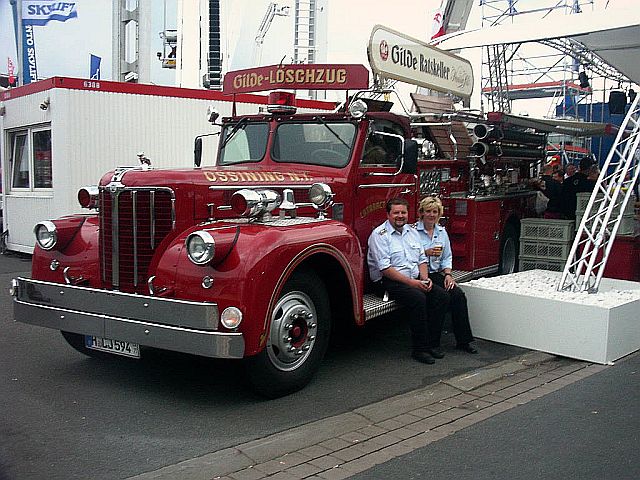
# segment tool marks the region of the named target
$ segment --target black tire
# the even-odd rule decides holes
[[[327,348],[331,329],[330,306],[325,286],[321,279],[310,271],[298,271],[293,274],[286,284],[272,314],[266,346],[259,354],[245,359],[246,374],[249,382],[255,391],[268,398],[276,398],[289,394],[302,388],[309,382],[319,367]]]
[[[501,274],[510,274],[518,271],[519,239],[519,235],[516,227],[512,224],[507,224],[502,235],[500,249],[499,272]]]

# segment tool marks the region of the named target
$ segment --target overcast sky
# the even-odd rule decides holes
[[[327,58],[317,60],[332,63],[358,63],[367,64],[366,49],[372,27],[379,23],[414,37],[427,40],[430,35],[433,16],[442,0],[317,0],[326,9],[318,15],[324,15],[328,26],[325,50]],[[76,0],[78,17],[65,22],[51,21],[45,26],[34,28],[36,45],[38,75],[43,78],[54,76],[88,77],[90,53],[102,57],[102,79],[111,79],[112,0]],[[266,0],[221,0],[223,31],[222,45],[227,69],[247,68],[252,65],[256,55],[255,34],[270,2]],[[275,17],[260,52],[262,64],[275,64],[283,60],[288,64],[293,56],[294,18],[294,0],[281,0],[277,4],[290,6],[290,17]],[[175,78],[173,70],[162,69],[155,54],[162,49],[162,42],[158,34],[165,27],[176,28],[176,15],[178,0],[154,0],[152,14],[151,83],[174,85]],[[18,68],[10,0],[0,0],[0,73],[6,73],[8,56]],[[637,5],[638,0],[595,0],[595,9],[616,8]],[[538,4],[571,4],[572,0],[521,0],[515,4],[530,8]],[[480,26],[481,15],[480,0],[474,0],[474,7],[467,27]],[[471,59],[476,77],[480,76],[479,58]]]

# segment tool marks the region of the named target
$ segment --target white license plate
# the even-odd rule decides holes
[[[90,349],[121,355],[134,358],[140,358],[140,349],[139,344],[123,341],[87,335],[85,337],[85,346]]]

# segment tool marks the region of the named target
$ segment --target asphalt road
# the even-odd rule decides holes
[[[343,335],[335,339],[317,376],[305,389],[284,398],[268,401],[253,394],[243,382],[241,362],[210,360],[168,352],[145,352],[139,362],[114,357],[111,362],[90,359],[71,349],[57,331],[12,322],[12,301],[8,293],[11,277],[30,274],[30,258],[9,254],[0,257],[0,342],[0,480],[57,479],[105,479],[125,478],[252,440],[322,418],[331,416],[523,353],[523,349],[481,341],[476,344],[482,353],[473,356],[452,350],[453,335],[445,335],[443,343],[448,349],[447,358],[430,367],[413,361],[408,356],[408,327],[402,318],[383,318],[350,335]]]
[[[495,480],[637,480],[640,476],[640,466],[637,451],[640,440],[640,354],[636,353],[620,360],[612,367],[540,398],[471,426],[441,440],[351,477],[354,480],[370,480],[374,479],[403,480],[421,479],[460,480],[490,479]]]

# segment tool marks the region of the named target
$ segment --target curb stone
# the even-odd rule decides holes
[[[425,411],[425,415],[437,416],[448,399],[458,396],[458,403],[471,391],[490,383],[557,359],[555,356],[540,352],[530,352],[523,355],[509,359],[418,389],[358,408],[352,411],[316,421],[242,444],[131,477],[127,480],[171,480],[177,478],[184,480],[198,480],[248,478],[264,478],[268,475],[261,471],[260,464],[271,463],[270,472],[286,474],[285,470],[323,456],[319,454],[315,457],[310,453],[313,446],[325,446],[332,451],[347,448],[358,448],[359,439],[348,443],[343,437],[356,431],[364,440],[375,437],[375,425],[403,415],[408,418],[413,418],[408,412]],[[414,423],[418,435],[423,420]],[[299,452],[306,449],[307,455]],[[444,419],[443,424],[452,421]],[[433,431],[423,429],[424,433]],[[411,432],[411,425],[406,426]]]

